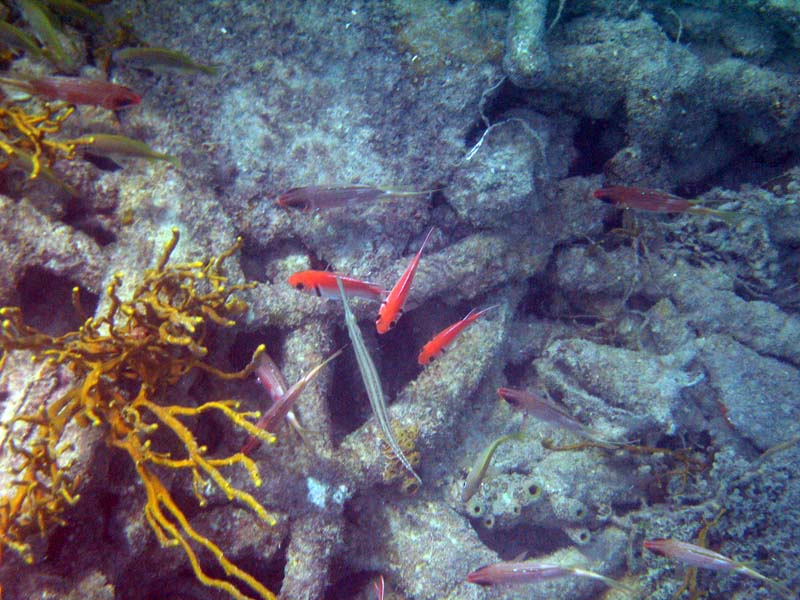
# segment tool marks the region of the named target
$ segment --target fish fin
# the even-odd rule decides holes
[[[159,154],[159,155],[147,157],[140,157],[146,159],[151,162],[162,161],[166,162],[173,166],[177,170],[183,170],[182,164],[179,158],[173,155],[163,154]]]
[[[164,160],[171,164],[176,170],[182,171],[183,167],[180,158],[174,155],[165,155]]]
[[[438,191],[442,191],[444,188],[420,190],[415,190],[401,186],[376,186],[387,196],[395,198],[410,197],[410,198],[427,195]]]
[[[198,69],[202,72],[206,74],[211,76],[215,76],[219,74],[220,70],[223,65],[218,63],[213,64],[205,65],[198,65]]]
[[[528,551],[522,551],[520,554],[513,558],[511,562],[520,562],[525,560],[528,554]]]
[[[19,90],[29,94],[34,94],[35,90],[33,86],[30,82],[23,79],[19,79],[3,77],[0,77],[0,85],[7,85]]]
[[[734,224],[740,222],[744,217],[744,215],[733,212],[720,210],[699,206],[694,206],[688,209],[688,213],[696,215],[700,215],[717,218],[724,221],[729,224]]]
[[[568,570],[577,575],[596,579],[603,582],[609,587],[635,595],[639,593],[632,588],[613,579],[592,571],[587,570],[575,567],[569,567]]]
[[[737,562],[738,566],[736,570],[751,577],[762,581],[784,597],[790,600],[797,600],[798,596],[789,587],[774,579],[770,578],[747,566],[746,563]]]
[[[292,430],[300,437],[304,444],[309,445],[308,437],[310,430],[304,427],[300,422],[294,411],[290,410],[286,416],[286,420],[289,424]]]

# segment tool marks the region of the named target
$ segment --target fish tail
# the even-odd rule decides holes
[[[388,188],[380,188],[386,196],[394,198],[411,198],[428,195],[442,190],[445,188],[437,188],[421,190],[415,190],[403,189],[402,187],[394,188],[386,187]]]
[[[607,577],[595,572],[583,569],[573,567],[568,569],[568,570],[577,575],[592,578],[601,581],[611,588],[626,592],[632,595],[638,595],[637,591],[631,587],[621,583],[614,579]]]
[[[286,415],[286,419],[291,427],[298,435],[301,439],[306,445],[310,445],[308,438],[310,431],[300,423],[300,422],[294,411],[290,410]]]
[[[795,592],[785,585],[776,580],[769,578],[755,570],[744,565],[741,565],[738,570],[742,573],[759,580],[762,581],[777,592],[782,596],[790,600],[797,600],[798,596]]]
[[[204,73],[211,76],[215,76],[219,74],[221,65],[198,65],[199,70]]]
[[[0,84],[4,85],[8,85],[15,88],[31,94],[35,92],[35,88],[30,82],[22,80],[12,78],[0,77]]]
[[[736,223],[742,219],[742,215],[734,212],[720,210],[699,206],[695,206],[688,209],[689,213],[697,215],[703,215],[712,217],[716,217],[730,224]]]
[[[165,154],[164,156],[158,157],[172,165],[175,169],[180,171],[183,170],[182,163],[179,157],[172,155]]]
[[[627,445],[632,443],[632,440],[612,440],[605,438],[597,431],[588,427],[582,427],[578,433],[588,440],[604,447],[608,449],[612,449]]]

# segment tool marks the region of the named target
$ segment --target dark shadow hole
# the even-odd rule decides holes
[[[766,181],[779,177],[784,173],[800,164],[800,152],[795,145],[786,144],[785,138],[778,136],[776,141],[761,145],[746,145],[738,134],[738,124],[735,116],[727,115],[720,119],[719,129],[729,146],[742,150],[717,172],[702,180],[683,184],[674,191],[685,198],[692,198],[715,187],[724,187],[730,189],[737,189],[746,184],[757,186]]]
[[[382,367],[379,371],[387,401],[392,402],[397,395],[407,385],[420,373],[421,368],[418,364],[417,359],[420,348],[414,343],[415,333],[419,328],[419,318],[422,313],[415,309],[404,314],[390,331],[377,337],[378,349],[378,355],[372,358]],[[425,305],[424,312],[431,311],[436,311],[436,302],[430,302]],[[373,333],[376,328],[372,327]]]
[[[543,318],[550,316],[551,310],[554,287],[550,285],[546,274],[538,274],[528,279],[528,290],[519,303],[519,309],[522,315],[531,315],[536,317]]]
[[[228,359],[233,370],[240,370],[245,368],[251,361],[254,353],[258,346],[262,344],[266,345],[266,351],[276,364],[281,365],[281,353],[284,343],[284,337],[279,328],[275,327],[266,327],[249,331],[237,333],[228,354]]]
[[[438,190],[431,193],[431,208],[437,208],[448,204],[448,199],[443,190]]]
[[[116,205],[106,207],[88,208],[82,200],[73,198],[65,204],[65,211],[60,220],[71,227],[86,234],[94,240],[99,246],[104,247],[116,241],[117,237],[111,227],[115,221],[114,216]]]
[[[232,426],[230,420],[218,411],[210,410],[196,416],[181,418],[182,422],[189,427],[198,444],[207,448],[206,454],[213,456],[217,454],[221,446],[225,444],[231,435],[243,436],[242,431]],[[203,373],[198,376],[189,389],[187,395],[191,400],[192,406],[218,399],[209,393],[216,388],[213,376]],[[175,445],[179,448],[183,445],[176,440]],[[179,453],[183,454],[182,448]]]
[[[277,593],[281,588],[287,561],[286,551],[288,543],[281,545],[282,550],[271,561],[265,561],[257,552],[243,556],[239,559],[235,561],[242,569],[264,585],[270,590]],[[243,586],[239,586],[242,591],[252,593],[249,589]]]
[[[328,404],[331,416],[333,444],[337,447],[346,436],[360,427],[371,415],[370,405],[352,348],[348,347],[334,363],[334,371]],[[339,347],[351,343],[347,334],[344,330],[337,330],[333,346]],[[370,353],[375,361],[375,346],[370,342],[365,323],[360,324]],[[376,366],[381,373],[380,367]]]
[[[530,108],[530,90],[525,90],[514,85],[507,77],[498,88],[486,94],[483,105],[483,113],[489,124],[491,125],[502,121],[508,111],[517,108]],[[472,149],[487,129],[486,121],[479,117],[465,135],[465,149]]]
[[[328,263],[315,256],[312,250],[297,240],[281,240],[268,244],[262,244],[248,236],[244,238],[244,243],[240,255],[240,265],[247,280],[256,281],[263,283],[275,283],[279,274],[276,267],[277,261],[290,255],[299,253],[308,255],[311,269],[324,270],[331,268]]]
[[[345,564],[341,561],[336,560],[332,563],[330,573],[334,574],[335,580],[328,587],[324,596],[324,600],[350,600],[354,598],[360,598],[359,593],[371,587],[371,582],[376,581],[380,574],[376,572],[368,571],[362,571],[354,572]],[[369,590],[373,595],[369,597],[374,597],[374,590]]]
[[[573,138],[573,143],[578,156],[573,160],[569,170],[568,176],[587,176],[603,173],[603,166],[610,159],[624,146],[625,140],[623,131],[609,120],[595,119],[585,117],[581,120]]]
[[[498,553],[502,560],[512,560],[524,552],[530,552],[534,556],[540,556],[552,553],[561,548],[572,546],[572,542],[566,534],[559,529],[549,528],[528,524],[522,524],[510,529],[487,529],[478,522],[471,523],[482,542],[489,548]]]
[[[163,567],[152,563],[158,559],[152,555],[135,564],[119,578],[121,582],[128,582],[117,585],[121,600],[210,600],[229,596],[215,592],[198,581],[188,566],[188,559],[181,553],[179,567],[173,570],[170,565],[177,555],[172,558],[162,557],[166,562]],[[285,550],[269,562],[254,554],[236,557],[226,556],[238,567],[255,578],[260,583],[271,590],[276,591],[281,588],[286,561]],[[226,580],[248,598],[256,598],[255,592],[245,584],[235,579],[228,579],[219,565],[208,555],[199,551],[200,565],[207,575],[216,579]],[[130,581],[136,581],[137,585],[130,585]]]
[[[518,388],[520,383],[524,378],[530,365],[527,360],[526,362],[520,364],[508,363],[503,371],[507,381],[507,387]]]
[[[113,517],[117,509],[120,505],[120,496],[113,493],[103,492],[99,492],[96,497],[98,509],[103,521],[102,539],[104,543],[109,545],[119,541],[121,532],[115,527],[119,523],[116,523]]]
[[[77,284],[72,280],[56,274],[45,268],[35,266],[29,268],[24,272],[17,285],[20,306],[23,311],[25,323],[50,335],[57,336],[76,330],[83,324],[83,317],[75,311],[72,301],[72,290]],[[97,295],[80,289],[80,301],[86,317],[91,316],[95,313],[99,300]]]
[[[650,296],[643,294],[633,294],[628,299],[626,303],[626,307],[631,310],[646,312],[655,305],[656,301]]]

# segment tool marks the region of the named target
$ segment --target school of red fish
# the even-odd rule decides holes
[[[425,247],[433,233],[431,228],[407,267],[391,289],[387,290],[381,285],[331,271],[309,270],[293,273],[287,282],[297,290],[331,301],[339,298],[338,280],[348,298],[360,298],[380,303],[376,321],[377,334],[386,334],[400,319]],[[507,584],[528,584],[572,576],[591,578],[632,597],[643,597],[639,591],[606,576],[583,568],[524,559],[524,554],[516,559],[479,567],[465,576],[467,582],[483,586]],[[428,195],[430,191],[419,192],[362,185],[319,185],[293,188],[277,198],[277,205],[289,209],[297,209],[307,212],[341,207],[388,198]],[[703,547],[673,539],[651,539],[643,541],[643,549],[692,567],[743,574],[763,582],[784,598],[796,599],[797,595],[786,586],[765,576],[744,564]],[[621,209],[668,214],[681,213],[701,215],[729,220],[735,213],[698,206],[696,202],[661,191],[634,187],[613,186],[596,190],[594,197]],[[277,366],[264,354],[256,374],[274,403],[258,423],[272,432],[282,418],[287,417],[294,428],[302,431],[291,410],[294,400],[322,367],[341,353],[342,348],[289,388]],[[599,443],[612,445],[619,442],[604,440],[550,399],[534,392],[500,387],[498,394],[513,406],[543,421]],[[426,365],[444,352],[470,324],[498,305],[480,309],[473,308],[466,316],[444,328],[419,350],[418,365]],[[502,437],[490,444],[477,460],[465,483],[463,502],[477,490],[494,452],[499,444],[523,435],[519,433]],[[373,585],[378,600],[384,597],[384,579],[382,575]],[[251,437],[241,450],[247,454],[257,447],[258,441]]]

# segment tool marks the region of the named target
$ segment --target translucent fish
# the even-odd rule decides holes
[[[635,590],[601,574],[575,567],[568,567],[552,563],[544,563],[533,561],[508,561],[485,566],[470,573],[465,580],[469,582],[484,586],[490,586],[502,584],[520,584],[533,583],[571,576],[587,577],[601,581],[610,587],[632,594],[637,594]]]
[[[416,191],[409,191],[396,188],[386,188],[367,185],[346,184],[344,185],[312,185],[292,188],[279,196],[276,201],[279,206],[307,211],[342,207],[359,202],[369,202],[389,198],[425,196],[434,190]]]
[[[136,69],[145,69],[158,72],[173,72],[183,74],[188,74],[200,72],[209,75],[217,75],[220,68],[216,65],[210,65],[199,63],[186,54],[178,51],[165,48],[153,47],[128,47],[116,51],[113,56],[115,62],[121,63]]]
[[[166,161],[173,165],[177,170],[181,168],[180,160],[175,156],[155,151],[145,143],[122,135],[99,133],[89,135],[72,141],[77,145],[85,145],[90,152],[103,156],[112,157],[124,156]]]

